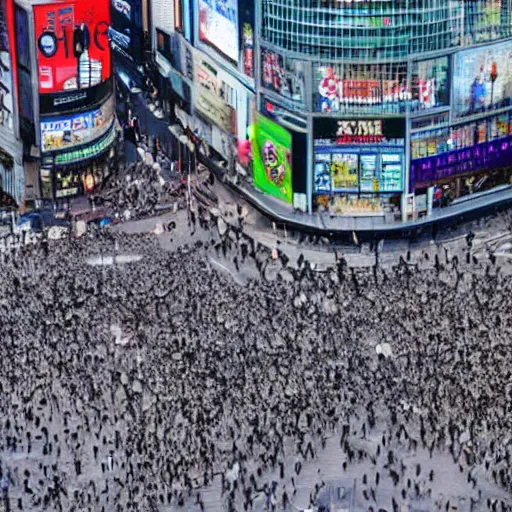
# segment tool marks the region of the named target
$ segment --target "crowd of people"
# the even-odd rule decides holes
[[[339,449],[339,475],[355,481],[350,510],[379,511],[419,510],[510,511],[512,487],[512,318],[511,314],[512,280],[500,270],[495,257],[477,264],[470,258],[439,258],[411,266],[405,257],[393,270],[348,268],[343,259],[330,272],[315,273],[303,258],[292,264],[281,254],[274,255],[243,234],[243,225],[219,223],[212,215],[199,215],[197,228],[210,233],[210,241],[163,251],[153,235],[126,236],[107,231],[55,242],[49,241],[2,254],[0,274],[0,486],[6,511],[169,511],[173,510],[290,511],[301,507],[333,512],[320,499],[326,480],[310,482],[309,503],[299,504],[301,474],[328,449]],[[211,268],[210,254],[258,268],[262,277],[243,286]],[[92,267],[86,263],[97,254],[137,255],[131,263]],[[442,481],[440,461],[468,485],[461,488]],[[278,265],[277,279],[266,279],[268,267]],[[468,237],[467,253],[471,254],[472,237]],[[439,492],[448,485],[452,492]]]

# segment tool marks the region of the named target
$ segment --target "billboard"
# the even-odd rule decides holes
[[[82,1],[75,0],[34,6],[34,19],[37,44],[39,90],[41,94],[83,89],[97,85],[109,78],[111,73],[111,59],[109,41],[110,11],[110,2],[106,0]]]
[[[304,63],[290,59],[264,48],[261,53],[261,79],[263,87],[294,101],[304,103],[305,99],[304,91],[305,87],[304,80],[305,82]]]
[[[99,108],[88,112],[65,116],[42,118],[40,123],[41,139],[42,152],[60,151],[88,143],[97,139],[107,132],[114,120],[114,102],[112,98]]]
[[[201,41],[212,46],[228,58],[238,64],[239,56],[238,12],[238,0],[199,0],[199,37]]]
[[[258,114],[254,125],[251,130],[251,137],[253,160],[254,184],[264,192],[289,203],[293,203],[292,174],[291,164],[292,138],[290,133],[278,124]]]
[[[512,70],[509,64],[512,59],[512,41],[505,42],[472,49],[455,54],[453,67],[454,93],[453,109],[455,117],[461,117],[492,109],[510,106],[512,98]]]

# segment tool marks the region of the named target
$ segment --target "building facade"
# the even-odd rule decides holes
[[[254,0],[152,0],[151,9],[153,50],[161,78],[158,89],[171,104],[171,129],[179,140],[192,140],[198,145],[202,155],[222,163],[226,168],[235,169],[238,143],[247,139],[247,127],[252,124],[255,111],[254,50]],[[185,167],[190,160],[190,145],[187,141],[180,149],[180,160]]]
[[[24,188],[23,199],[27,201],[45,200],[56,201],[90,192],[106,178],[112,169],[111,164],[117,133],[109,31],[111,22],[109,0],[97,0],[92,3],[85,0],[68,0],[57,2],[42,0],[13,0],[13,73],[17,99],[19,132],[23,145]]]
[[[24,193],[23,146],[19,136],[18,113],[16,95],[15,76],[12,69],[15,63],[14,52],[14,5],[12,0],[0,0],[0,193],[3,191],[13,198],[18,204],[22,201]]]
[[[325,211],[333,215],[368,215],[385,217],[387,221],[406,220],[412,215],[428,215],[434,208],[452,204],[466,195],[476,195],[493,187],[509,185],[511,181],[512,147],[512,4],[511,0],[294,0],[257,0],[256,21],[257,61],[256,65],[257,107],[267,126],[260,129],[257,120],[253,146],[253,157],[261,161],[262,184],[266,176],[268,192],[310,212]],[[290,141],[288,155],[280,169],[274,169],[272,147],[286,147],[267,136],[258,136],[262,130],[268,134],[268,119],[280,126],[271,128]],[[298,147],[303,164],[299,169],[293,156]]]

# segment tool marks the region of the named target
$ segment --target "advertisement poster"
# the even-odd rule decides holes
[[[262,71],[261,76],[262,84],[265,88],[294,101],[304,103],[304,77],[303,64],[294,60],[285,58],[277,53],[267,50],[262,50],[261,59],[261,63]]]
[[[380,73],[384,74],[384,70],[378,69],[369,74],[376,78],[368,78],[368,70],[346,69],[342,66],[321,66],[316,69],[316,92],[314,96],[314,105],[315,111],[324,112],[340,112],[348,106],[372,106],[405,102],[411,99],[412,95],[410,89],[407,85],[406,70],[399,70],[392,76],[388,73],[381,78]]]
[[[238,63],[239,57],[238,11],[238,0],[199,0],[199,34],[200,40],[214,47],[233,62]]]
[[[332,155],[331,171],[332,181],[332,188],[333,192],[357,189],[358,187],[358,154],[342,153],[337,153]]]
[[[90,142],[98,138],[106,132],[112,124],[114,117],[114,107],[113,100],[110,100],[100,108],[90,112],[52,118],[48,118],[41,121],[41,143],[43,152],[59,151]]]
[[[461,117],[495,108],[505,107],[511,104],[512,98],[512,68],[509,64],[512,60],[512,41],[477,48],[461,52],[455,55],[453,76],[454,84],[454,112],[457,117]]]
[[[265,193],[273,196],[289,203],[293,202],[292,177],[291,161],[292,141],[291,134],[279,125],[261,115],[257,115],[256,122],[251,131],[251,138],[253,158],[254,184]]]
[[[34,6],[35,32],[38,50],[39,92],[43,94],[88,88],[97,85],[111,77],[111,59],[109,41],[110,13],[110,2],[106,0],[65,2]]]

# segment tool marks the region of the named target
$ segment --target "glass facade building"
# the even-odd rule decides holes
[[[512,157],[512,0],[259,0],[257,26],[259,46],[257,72],[258,109],[290,132],[294,141],[307,140],[303,170],[293,165],[295,199],[300,197],[310,212],[317,209],[335,214],[370,214],[405,220],[410,212],[425,214],[434,207],[450,203],[467,194],[478,194],[490,187],[511,182],[507,168]]]

